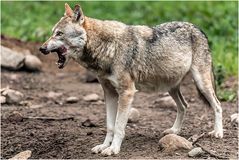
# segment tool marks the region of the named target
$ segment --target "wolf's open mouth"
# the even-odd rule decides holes
[[[61,47],[53,50],[50,52],[56,52],[58,56],[59,59],[58,60],[56,63],[57,64],[59,69],[60,69],[64,68],[65,60],[66,62],[66,57],[65,57],[67,49],[63,46]]]

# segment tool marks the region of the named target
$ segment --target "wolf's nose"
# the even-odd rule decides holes
[[[41,53],[42,52],[44,54],[48,54],[50,52],[48,52],[46,47],[42,47],[42,45],[39,49]]]

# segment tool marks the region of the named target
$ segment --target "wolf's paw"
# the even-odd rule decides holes
[[[107,148],[102,151],[101,154],[105,156],[109,156],[114,154],[118,154],[120,150],[120,148],[119,147],[111,146]]]
[[[109,147],[109,145],[101,144],[102,145],[98,145],[91,149],[92,152],[94,153],[98,153],[102,152],[105,148]]]
[[[165,132],[164,130],[162,134],[164,135],[171,134],[178,134],[180,132],[177,130],[172,128],[168,128],[170,129],[166,129]]]
[[[223,138],[223,130],[214,130],[208,133],[210,136],[213,136],[217,138]]]

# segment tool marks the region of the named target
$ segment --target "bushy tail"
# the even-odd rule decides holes
[[[206,84],[201,84],[202,83],[208,83],[205,85],[211,85],[214,90],[215,94],[216,93],[216,89],[215,78],[213,70],[212,56],[211,53],[209,46],[207,37],[205,33],[197,27],[194,27],[192,30],[192,37],[193,53],[191,70],[193,77],[194,80],[196,84],[196,86],[199,92],[200,97],[206,102],[208,103],[208,100],[207,100],[202,92],[204,92],[201,88],[203,87],[201,86]]]

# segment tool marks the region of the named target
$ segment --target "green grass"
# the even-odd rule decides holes
[[[101,2],[80,2],[86,16],[102,19],[109,19],[118,20],[130,24],[143,24],[153,26],[164,22],[176,20],[179,21],[188,21],[198,26],[207,34],[213,54],[214,64],[216,67],[221,65],[225,68],[227,76],[232,75],[238,75],[237,69],[238,65],[238,54],[237,56],[238,48],[237,44],[238,42],[237,34],[238,14],[238,2],[157,2]],[[1,34],[3,34],[23,40],[28,41],[37,41],[44,42],[51,33],[51,29],[54,25],[64,13],[64,2],[5,2],[1,2]],[[76,2],[69,2],[73,7]]]

